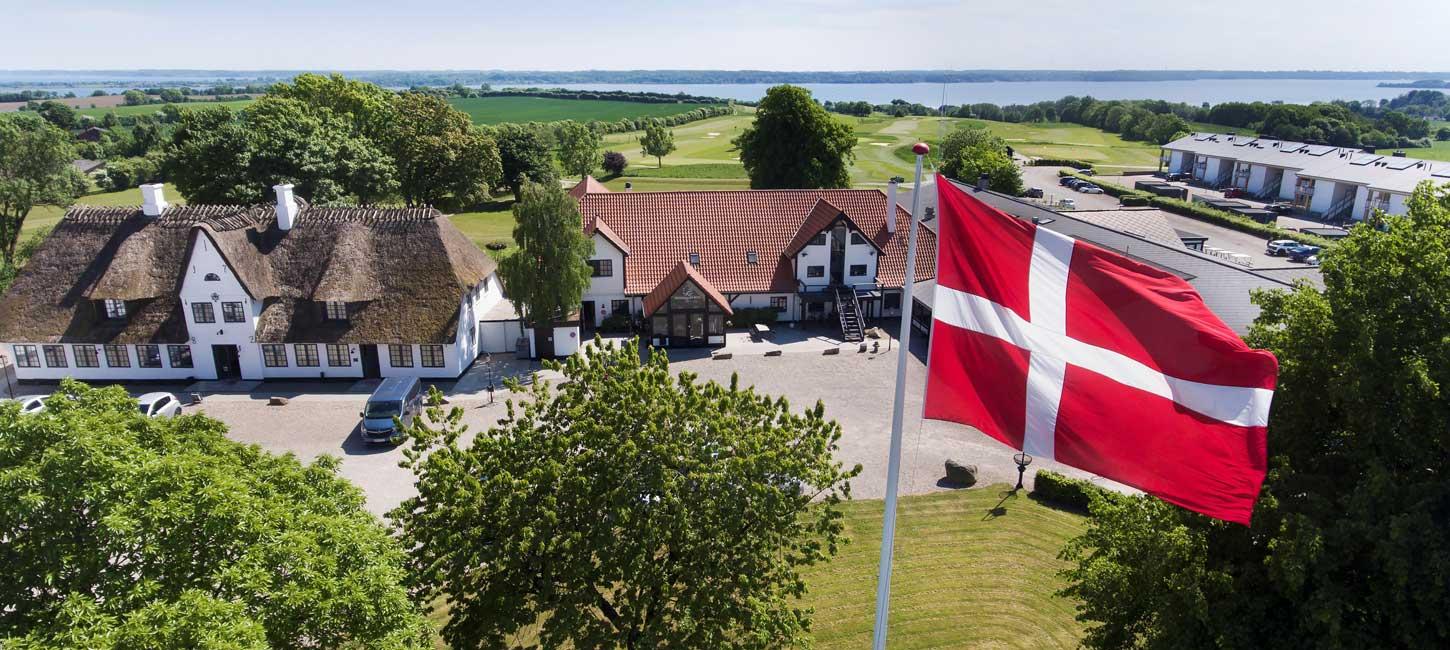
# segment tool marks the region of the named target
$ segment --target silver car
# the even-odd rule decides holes
[[[0,400],[1,401],[14,401],[20,403],[20,414],[33,414],[41,412],[45,409],[45,401],[50,397],[47,395],[23,395],[10,400]]]
[[[165,392],[155,392],[142,395],[138,399],[140,412],[147,417],[172,417],[180,415],[182,411],[181,403],[173,394]]]

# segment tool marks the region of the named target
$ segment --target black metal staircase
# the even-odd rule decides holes
[[[865,328],[856,292],[852,288],[836,287],[835,292],[837,311],[840,320],[843,340],[847,342],[856,342],[863,341]]]

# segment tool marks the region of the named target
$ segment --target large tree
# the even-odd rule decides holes
[[[514,194],[516,199],[521,198],[522,186],[526,183],[557,183],[553,156],[546,139],[539,129],[532,125],[505,123],[493,128],[493,134],[498,146],[502,170],[501,185]]]
[[[667,130],[659,120],[651,120],[645,125],[644,134],[639,140],[643,154],[647,156],[653,156],[657,158],[657,165],[662,168],[662,157],[668,155],[676,150],[673,138],[673,133]]]
[[[601,136],[587,125],[572,121],[565,121],[556,129],[556,137],[558,144],[558,156],[560,164],[566,174],[582,179],[596,170],[602,163]]]
[[[355,124],[359,133],[372,140],[379,141],[386,139],[396,117],[393,104],[397,93],[368,82],[347,79],[340,74],[325,76],[309,73],[296,76],[290,83],[279,83],[272,86],[267,93],[271,96],[295,99],[316,107],[325,107],[338,116],[344,116]]]
[[[398,170],[400,195],[409,205],[434,204],[448,201],[457,207],[485,199],[490,190],[502,180],[503,173],[498,148],[492,137],[474,125],[466,114],[454,108],[444,98],[418,93],[402,93],[394,99],[395,123],[390,132],[390,149]]]
[[[1020,195],[1024,189],[1021,170],[1016,163],[1001,150],[983,145],[977,145],[956,152],[955,158],[944,163],[943,174],[970,184],[975,184],[981,175],[986,174],[989,180],[989,190],[1014,196]]]
[[[429,424],[415,424],[405,462],[416,474],[420,493],[392,513],[410,550],[421,599],[444,599],[450,615],[441,635],[455,648],[512,648],[520,629],[538,628],[530,647],[615,648],[786,648],[804,644],[812,613],[798,604],[806,588],[800,569],[829,559],[843,541],[838,501],[849,496],[848,482],[860,469],[845,469],[833,457],[842,429],[825,418],[821,403],[801,413],[786,402],[738,385],[699,384],[690,372],[674,376],[662,351],[642,360],[637,344],[598,343],[552,368],[564,374],[561,385],[534,382],[518,404],[510,400],[506,419],[463,444],[462,409],[429,409]]]
[[[70,134],[32,114],[24,113],[0,114],[0,259],[8,263],[13,261],[23,225],[32,208],[41,204],[64,205],[85,190],[85,179],[70,164],[75,155]]]
[[[813,100],[807,89],[789,85],[771,87],[758,106],[754,123],[732,142],[739,148],[740,159],[751,179],[751,187],[755,189],[836,188],[850,186],[849,168],[854,160],[855,137],[850,126],[834,117]]]
[[[201,415],[154,419],[144,417],[121,387],[94,389],[66,379],[41,414],[20,416],[16,404],[0,404],[0,536],[5,569],[0,572],[0,646],[11,647],[4,637],[27,638],[27,647],[325,647],[428,648],[428,627],[405,589],[404,555],[398,543],[365,507],[362,491],[337,475],[339,460],[325,456],[305,465],[291,455],[276,455],[227,439],[223,424]]]
[[[568,315],[578,308],[590,282],[591,270],[586,261],[593,251],[592,241],[584,235],[577,203],[556,183],[529,183],[524,185],[521,199],[512,207],[517,222],[512,235],[519,248],[500,262],[498,272],[511,300],[520,307],[526,321],[540,325]]]
[[[1377,217],[1322,254],[1323,291],[1302,284],[1294,290],[1258,294],[1262,313],[1250,332],[1249,343],[1275,351],[1281,365],[1268,432],[1270,469],[1250,527],[1213,521],[1148,497],[1097,502],[1089,530],[1064,552],[1075,563],[1066,594],[1082,600],[1079,619],[1092,624],[1085,643],[1092,648],[1450,648],[1450,479],[1450,396],[1450,327],[1450,189],[1421,186],[1410,199],[1407,217]]]

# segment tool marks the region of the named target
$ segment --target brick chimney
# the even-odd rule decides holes
[[[284,231],[288,231],[293,227],[300,208],[293,195],[293,184],[280,184],[273,186],[276,196],[276,212],[278,228]]]
[[[169,206],[164,197],[164,185],[159,183],[154,184],[144,184],[140,186],[143,197],[143,204],[142,208],[143,214],[149,217],[156,217],[161,215]]]

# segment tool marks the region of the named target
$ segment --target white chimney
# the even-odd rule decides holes
[[[169,206],[164,197],[164,185],[159,183],[154,184],[144,184],[140,186],[143,197],[143,203],[142,210],[144,215],[151,217],[156,217],[161,215]]]
[[[276,209],[278,228],[284,231],[290,230],[293,226],[300,209],[293,195],[293,184],[280,184],[273,186],[277,198]]]
[[[888,233],[896,233],[897,203],[897,193],[899,184],[902,179],[898,177],[892,177],[888,184],[888,195],[886,221],[885,221]]]

